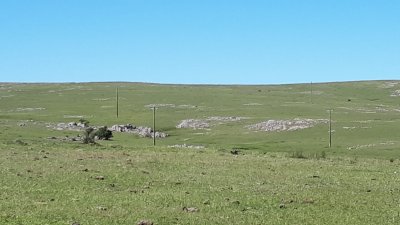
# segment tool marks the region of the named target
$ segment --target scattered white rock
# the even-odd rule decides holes
[[[188,109],[193,108],[197,108],[197,106],[191,105],[178,105],[177,108],[190,108]]]
[[[131,124],[126,124],[128,125],[114,125],[110,127],[111,132],[112,131],[121,132],[128,132],[136,128],[137,127]]]
[[[389,142],[384,142],[376,144],[372,144],[358,145],[353,146],[346,148],[349,150],[356,150],[364,148],[368,148],[380,146],[391,145],[395,144],[395,142],[391,141],[387,141]]]
[[[299,130],[303,129],[310,128],[320,123],[326,123],[329,121],[325,119],[317,119],[319,120],[311,119],[301,119],[295,118],[297,119],[289,120],[270,120],[255,124],[246,126],[248,129],[262,131],[272,132],[291,131]]]
[[[380,106],[375,107],[375,110],[378,112],[389,112],[389,109],[385,108],[386,107],[382,105]]]
[[[400,97],[400,90],[396,90],[390,95],[393,97]]]
[[[398,82],[385,82],[384,84],[380,85],[380,88],[392,88],[398,85],[400,83]]]
[[[256,103],[247,103],[242,105],[247,106],[260,106],[264,104]]]
[[[353,122],[366,124],[364,123],[371,123],[375,121],[371,120],[361,120],[359,121],[351,121]]]
[[[67,123],[59,123],[55,125],[51,124],[47,125],[47,127],[53,129],[62,131],[61,130],[79,131],[83,131],[83,130],[88,127],[84,124],[79,122],[78,123],[74,122],[71,122]]]
[[[138,135],[142,137],[152,137],[155,135],[156,138],[165,138],[169,135],[168,134],[161,132],[153,132],[152,128],[146,127],[141,126],[137,127],[135,125],[129,124],[125,124],[127,125],[112,125],[109,129],[110,131],[119,132],[123,132],[130,133]],[[59,123],[55,125],[49,123],[46,127],[48,128],[62,131],[63,130],[78,131],[82,131],[89,127],[83,123],[78,122],[70,122],[68,123]],[[98,127],[91,126],[92,128],[97,129],[101,127],[102,126]]]
[[[88,116],[80,115],[65,115],[62,117],[67,118],[76,118],[78,119],[83,118],[90,118]]]
[[[186,119],[188,120],[183,120],[175,127],[178,128],[184,128],[201,129],[205,129],[210,128],[210,124],[206,120],[196,119]]]
[[[247,119],[247,117],[242,117],[230,116],[226,117],[218,116],[212,116],[214,117],[209,117],[205,119],[189,119],[183,120],[175,127],[178,128],[183,128],[202,129],[207,129],[217,124],[222,124],[226,122],[236,122],[245,119]]]
[[[357,128],[355,127],[343,127],[343,129],[351,130]]]
[[[204,146],[194,145],[181,144],[177,144],[175,145],[171,145],[167,147],[172,148],[183,148],[198,149],[202,149],[206,148]]]
[[[16,96],[14,95],[3,95],[5,96],[0,96],[0,99],[5,98],[10,98]]]
[[[183,207],[183,211],[190,213],[193,213],[201,211],[197,208],[195,207]]]
[[[45,110],[45,108],[39,107],[35,108],[18,108],[15,110],[16,112],[31,111]]]
[[[147,108],[151,108],[156,107],[156,108],[165,107],[175,108],[175,104],[149,104],[144,106]]]
[[[137,127],[135,125],[129,124],[125,124],[127,125],[114,125],[110,127],[110,129],[111,131],[120,132],[132,133],[138,135],[142,137],[151,137],[155,136],[157,138],[165,138],[169,135],[168,134],[161,132],[155,132],[155,134],[151,127],[145,127],[141,126]]]
[[[243,119],[247,119],[247,117],[237,117],[233,116],[225,117],[217,116],[213,116],[215,117],[209,117],[205,120],[210,121],[215,121],[230,122],[234,122],[239,121]]]

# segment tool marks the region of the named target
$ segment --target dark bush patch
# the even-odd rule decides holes
[[[108,140],[113,137],[112,133],[113,132],[107,129],[107,126],[105,126],[100,128],[95,132],[94,136],[95,136],[100,140]]]

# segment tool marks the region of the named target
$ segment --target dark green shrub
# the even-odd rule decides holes
[[[113,132],[107,129],[107,126],[105,126],[100,128],[95,132],[94,136],[95,136],[100,140],[108,140],[113,137],[112,133]]]

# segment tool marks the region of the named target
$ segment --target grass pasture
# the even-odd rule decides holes
[[[136,224],[141,220],[149,220],[156,224],[400,224],[400,161],[399,157],[400,139],[400,97],[390,96],[400,89],[399,81],[369,81],[340,83],[257,86],[168,85],[127,83],[0,84],[0,95],[0,224]],[[57,131],[48,127],[52,124],[75,121],[82,117],[95,126],[119,124],[152,125],[152,112],[147,106],[152,104],[164,104],[157,109],[157,130],[169,133],[169,137],[157,141],[157,146],[153,148],[151,139],[137,137],[131,134],[115,133],[112,141],[99,141],[97,146],[48,138],[78,135],[76,131]],[[329,119],[328,109],[332,109],[333,147],[328,149],[328,124],[323,123],[304,130],[275,132],[250,131],[246,126],[268,120],[303,118],[316,119]],[[184,119],[204,119],[213,116],[232,116],[246,118],[235,122],[216,122],[208,129],[177,129],[176,125]],[[205,149],[177,148],[167,147],[174,144],[202,145]],[[119,118],[116,117],[115,88],[119,89]],[[183,207],[194,207],[196,212],[186,212]],[[231,154],[231,149],[239,149],[238,155]]]

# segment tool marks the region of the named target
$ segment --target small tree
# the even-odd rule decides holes
[[[100,128],[95,132],[95,136],[100,140],[108,140],[113,137],[112,133],[113,132],[109,130],[108,131],[107,126],[105,126]]]
[[[88,127],[90,128],[85,129],[83,133],[83,143],[86,144],[94,144],[95,142],[95,135],[96,137],[95,133],[96,133],[92,127]]]

